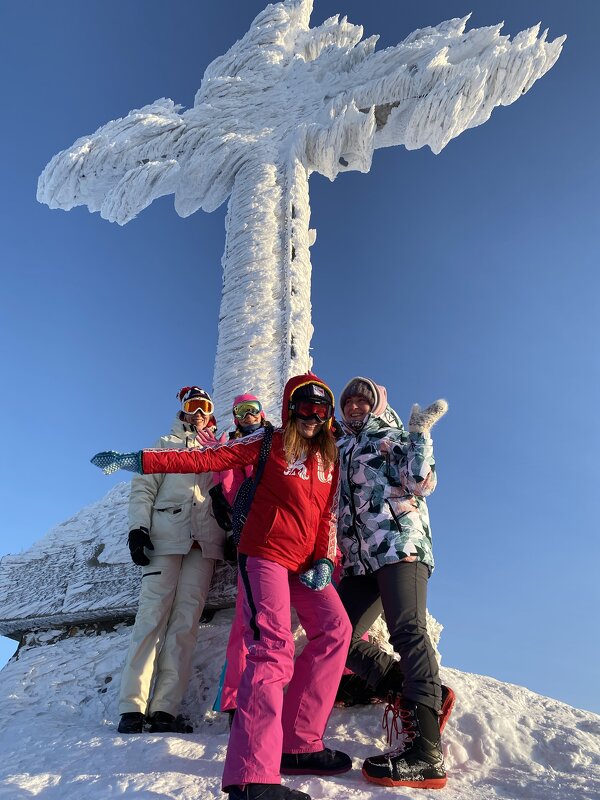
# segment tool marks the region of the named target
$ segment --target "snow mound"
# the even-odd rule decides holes
[[[38,796],[46,800],[105,800],[133,795],[139,800],[208,800],[221,797],[220,778],[229,734],[225,717],[211,711],[233,611],[219,611],[210,623],[201,626],[192,679],[182,709],[195,726],[195,734],[122,736],[116,730],[119,677],[126,651],[129,630],[125,626],[94,636],[80,635],[39,646],[26,646],[0,671],[0,746],[4,755],[0,767],[0,799],[27,800]],[[525,689],[489,678],[444,668],[441,678],[457,692],[457,704],[443,736],[449,781],[443,793],[419,790],[392,790],[367,784],[359,771],[363,759],[384,747],[380,706],[333,710],[328,729],[327,744],[352,754],[355,769],[337,778],[286,778],[286,784],[307,791],[315,799],[380,800],[435,797],[448,800],[597,800],[600,795],[600,716],[577,709]]]
[[[0,634],[16,636],[29,631],[56,626],[79,625],[101,620],[121,620],[135,617],[141,581],[141,571],[131,561],[127,545],[129,482],[124,482],[115,486],[100,500],[85,507],[68,520],[54,527],[41,539],[20,555],[6,555],[0,562]],[[235,603],[235,575],[232,567],[223,563],[218,566],[207,601],[207,608],[223,608]]]

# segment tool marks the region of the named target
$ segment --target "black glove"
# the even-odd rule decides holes
[[[128,537],[128,543],[132,561],[137,565],[142,566],[146,566],[150,563],[150,559],[145,554],[144,549],[155,550],[146,527],[130,530]]]
[[[228,532],[232,530],[231,517],[231,507],[223,493],[222,484],[218,483],[209,490],[212,501],[212,508],[215,519],[219,526],[224,530]]]
[[[224,561],[233,564],[237,563],[237,549],[232,535],[229,535],[226,540],[224,548]]]

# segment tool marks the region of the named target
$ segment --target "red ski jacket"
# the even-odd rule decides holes
[[[329,558],[335,565],[339,469],[337,464],[326,473],[320,460],[314,456],[289,464],[284,455],[282,429],[276,429],[273,434],[271,450],[255,494],[248,517],[243,529],[239,550],[242,554],[261,557],[280,564],[294,573],[303,572],[320,558]],[[144,473],[199,473],[209,471],[215,472],[257,464],[264,428],[254,434],[203,450],[176,451],[162,450],[143,450],[142,467]],[[288,385],[293,381],[303,382],[297,378],[289,381],[284,396],[284,423],[287,418]],[[300,376],[303,381],[320,379],[312,376]]]

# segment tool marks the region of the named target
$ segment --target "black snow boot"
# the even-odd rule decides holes
[[[250,783],[243,787],[237,786],[229,786],[224,788],[224,791],[228,793],[230,800],[312,800],[308,794],[297,790],[293,790],[279,784],[268,784]]]
[[[178,732],[176,726],[176,720],[174,716],[166,712],[157,711],[148,716],[149,730],[151,732]]]
[[[380,702],[385,702],[388,698],[390,692],[400,691],[404,680],[404,676],[399,662],[395,661],[391,667],[378,682],[374,690],[374,694],[380,699]]]
[[[383,702],[377,695],[376,690],[372,687],[361,677],[353,673],[342,676],[335,699],[335,707],[351,707],[357,705],[366,705]]]
[[[401,692],[401,688],[403,683],[403,673],[399,662],[395,662],[394,664],[377,684],[373,692],[380,702],[389,702],[389,693]],[[441,709],[439,715],[440,733],[442,732],[453,709],[455,702],[455,693],[451,688],[442,684],[441,689],[442,699]]]
[[[280,770],[282,774],[297,775],[335,775],[349,771],[352,767],[352,760],[347,754],[327,748],[316,752],[292,754],[282,754]]]
[[[121,715],[118,727],[118,732],[128,734],[142,733],[145,720],[144,715],[140,712],[128,712]]]
[[[406,700],[396,694],[392,707],[393,715],[392,724],[388,730],[390,737],[394,729],[398,730],[398,719],[400,719],[404,738],[403,745],[395,750],[368,758],[363,765],[362,772],[367,781],[384,786],[403,786],[411,788],[442,789],[447,782],[441,746],[438,714],[435,710],[422,704]]]

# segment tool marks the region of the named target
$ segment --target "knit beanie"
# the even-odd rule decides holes
[[[361,377],[355,377],[345,387],[340,396],[339,405],[342,415],[345,404],[349,397],[356,396],[364,397],[368,402],[372,411],[377,404],[376,389],[375,385],[368,379]]]
[[[197,386],[187,386],[180,389],[176,396],[182,404],[186,401],[198,397],[203,398],[212,402],[210,395],[204,390]]]

